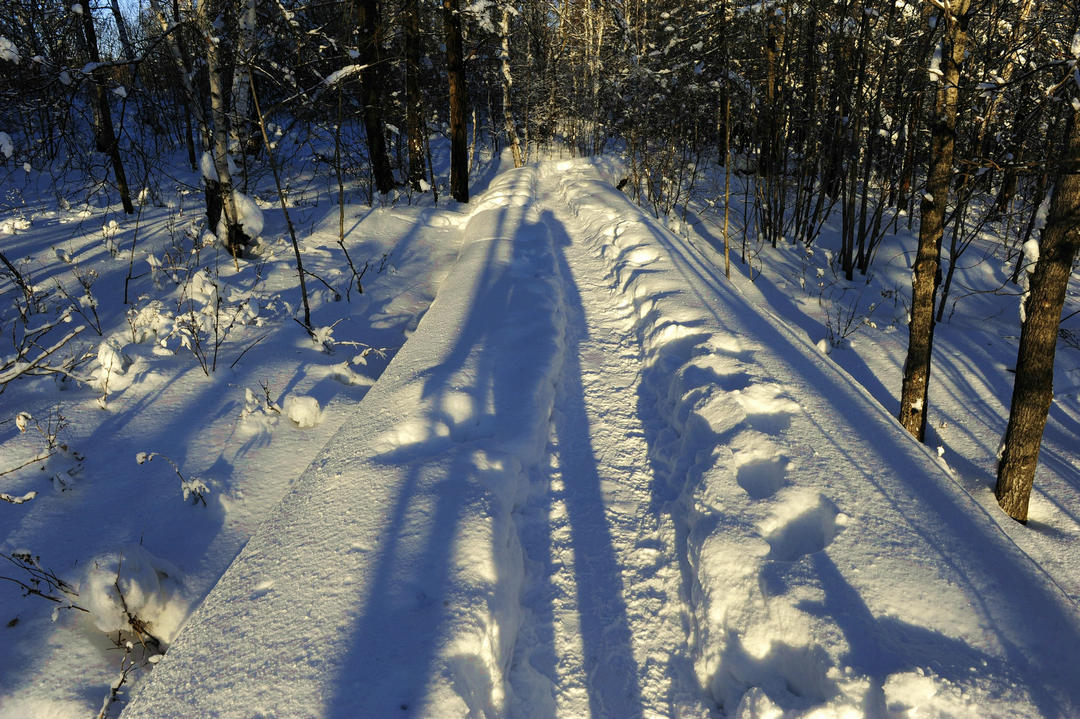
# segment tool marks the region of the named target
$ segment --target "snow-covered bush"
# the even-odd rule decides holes
[[[49,413],[43,421],[39,421],[28,412],[24,411],[18,413],[15,418],[16,427],[21,434],[36,433],[40,437],[41,447],[32,457],[20,461],[14,466],[0,466],[1,474],[9,474],[25,467],[38,466],[53,482],[55,487],[61,491],[68,489],[72,483],[83,471],[84,456],[62,440],[61,436],[67,425],[67,420],[58,408]],[[21,504],[36,498],[37,492],[33,491],[18,497],[0,493],[0,499],[13,504]]]
[[[184,593],[179,571],[170,564],[154,556],[141,546],[129,546],[120,551],[107,553],[91,561],[80,592],[83,601],[90,612],[95,626],[103,632],[133,638],[148,648],[163,649],[173,640],[188,613],[189,602]]]
[[[139,452],[136,456],[136,462],[140,465],[151,461],[156,458],[166,461],[173,469],[180,480],[183,499],[186,503],[190,499],[193,504],[200,504],[207,506],[205,495],[210,494],[210,489],[200,478],[193,476],[185,477],[180,470],[178,464],[168,457],[156,452]]]

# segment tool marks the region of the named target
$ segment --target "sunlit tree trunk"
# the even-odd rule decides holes
[[[931,155],[924,199],[921,206],[919,243],[913,270],[908,352],[904,367],[899,418],[904,427],[921,441],[925,439],[932,349],[935,325],[934,308],[941,277],[940,260],[944,221],[953,169],[953,160],[955,147],[960,74],[967,47],[967,30],[971,0],[953,0],[949,8],[941,11],[938,22],[945,25],[934,109],[931,125]]]
[[[512,151],[515,167],[521,167],[525,164],[521,148],[512,109],[511,91],[512,87],[512,75],[510,61],[510,23],[511,5],[507,2],[502,6],[500,19],[501,51],[500,63],[503,95],[502,108],[507,139]]]
[[[251,239],[245,234],[239,221],[228,158],[229,124],[225,104],[220,43],[208,3],[201,3],[199,7],[199,28],[205,43],[205,56],[209,81],[211,113],[213,123],[212,140],[212,156],[217,178],[204,177],[210,193],[215,191],[220,200],[221,216],[217,225],[210,227],[211,231],[221,230],[216,232],[234,258],[242,256]],[[208,201],[208,216],[214,214]]]
[[[1046,224],[1042,232],[1038,260],[1029,281],[1029,294],[1025,301],[1025,317],[1022,325],[1010,413],[998,469],[995,492],[999,505],[1013,518],[1021,522],[1027,522],[1029,500],[1043,434],[1053,396],[1053,378],[1056,344],[1067,287],[1080,243],[1080,113],[1071,109],[1066,138],[1066,159],[1057,175]]]

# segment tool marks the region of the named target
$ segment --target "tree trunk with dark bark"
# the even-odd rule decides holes
[[[394,187],[394,180],[386,148],[381,97],[378,82],[380,15],[377,0],[356,0],[357,22],[360,36],[358,61],[363,68],[360,74],[364,109],[363,116],[375,186],[380,193],[387,193]]]
[[[468,102],[465,79],[462,34],[459,0],[443,0],[443,13],[449,89],[451,152],[450,191],[453,198],[459,202],[469,202],[468,173],[468,144],[466,126],[466,114]]]
[[[1021,522],[1027,522],[1029,500],[1043,434],[1053,396],[1053,377],[1056,345],[1067,286],[1080,245],[1080,176],[1077,169],[1080,162],[1080,113],[1072,109],[1067,131],[1066,161],[1058,172],[1046,223],[1041,236],[1039,258],[1031,275],[1022,326],[1010,414],[998,468],[995,492],[999,505],[1013,518]]]
[[[416,190],[420,190],[426,174],[424,155],[425,149],[425,125],[422,115],[422,96],[420,82],[420,66],[421,46],[419,4],[418,0],[405,0],[403,9],[405,62],[406,66],[406,119],[408,142],[408,180],[411,187]]]
[[[934,309],[941,278],[940,257],[945,215],[953,166],[961,68],[967,48],[967,30],[971,0],[954,0],[950,10],[942,10],[938,20],[945,25],[941,48],[940,71],[933,116],[931,120],[931,155],[925,194],[921,207],[918,249],[913,269],[911,314],[909,324],[909,345],[904,367],[899,420],[905,428],[921,441],[925,441],[932,348],[935,326]]]
[[[100,76],[100,70],[96,69],[91,72],[95,107],[95,140],[96,148],[109,156],[125,213],[134,215],[134,210],[122,160],[120,156],[118,142],[115,132],[108,100],[108,91]],[[98,41],[92,15],[88,4],[81,12],[83,34],[90,60],[96,67],[101,61],[98,46]]]

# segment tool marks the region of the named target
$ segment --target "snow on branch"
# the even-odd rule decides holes
[[[332,87],[339,82],[359,73],[371,66],[370,64],[359,65],[353,64],[344,67],[331,73],[323,79],[322,84],[329,88]]]

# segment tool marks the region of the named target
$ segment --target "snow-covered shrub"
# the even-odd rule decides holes
[[[153,342],[166,341],[173,326],[174,318],[172,314],[166,310],[163,303],[159,300],[153,300],[141,307],[133,307],[128,310],[126,318],[130,329],[132,343],[139,344],[146,342]]]
[[[85,457],[61,440],[61,435],[67,426],[67,420],[58,408],[49,413],[42,423],[28,412],[22,411],[15,416],[15,424],[20,433],[24,434],[32,430],[39,435],[43,446],[30,459],[22,460],[13,467],[1,466],[2,474],[8,474],[23,468],[36,465],[49,476],[58,490],[63,491],[69,488],[76,477],[81,474]],[[30,492],[19,497],[3,494],[0,499],[15,504],[21,504],[36,498],[36,492]]]
[[[10,159],[14,152],[14,145],[12,139],[8,133],[4,132],[0,132],[0,152],[4,157],[4,159]],[[6,38],[0,37],[0,53],[2,53],[2,44],[5,39]]]
[[[170,458],[159,453],[151,452],[139,452],[136,456],[136,461],[139,465],[150,462],[155,458],[159,458],[165,461],[171,466],[181,482],[181,490],[185,503],[190,499],[193,504],[200,504],[207,506],[205,495],[210,494],[210,489],[202,480],[195,476],[185,477],[180,470],[178,465]]]
[[[116,238],[120,230],[119,225],[115,219],[111,219],[102,226],[102,232],[103,244],[112,257],[117,257],[119,253],[119,249],[116,243]]]
[[[174,639],[188,613],[190,603],[185,596],[178,569],[139,546],[129,546],[120,551],[108,553],[91,560],[80,594],[98,629],[105,633],[131,637],[149,648],[164,648]]]
[[[122,390],[131,384],[131,378],[125,376],[132,363],[131,357],[124,353],[122,343],[115,337],[109,337],[102,341],[98,347],[96,359],[97,368],[92,372],[91,377],[95,387],[103,393],[98,400],[100,407],[105,408],[110,391]]]
[[[108,338],[99,344],[97,355],[97,362],[100,369],[107,373],[123,374],[131,364],[131,358],[123,352],[123,345],[115,338]]]

